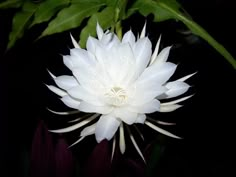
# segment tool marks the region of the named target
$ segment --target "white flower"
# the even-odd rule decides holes
[[[157,121],[155,123],[166,124],[162,122],[147,118],[146,114],[152,113],[157,111],[162,112],[168,112],[176,110],[181,106],[178,103],[189,98],[190,96],[168,102],[163,103],[159,100],[176,97],[184,93],[190,88],[184,81],[193,75],[192,74],[172,82],[167,82],[176,70],[176,65],[167,61],[171,47],[166,47],[158,54],[160,38],[157,43],[154,51],[152,54],[152,45],[148,37],[145,37],[145,25],[140,36],[137,40],[131,30],[125,33],[121,41],[115,34],[108,31],[104,33],[100,26],[97,24],[97,33],[98,39],[91,37],[87,39],[86,49],[81,49],[72,36],[72,41],[75,47],[69,51],[71,55],[63,56],[64,63],[72,72],[72,76],[65,75],[56,77],[50,73],[58,87],[50,85],[49,89],[60,96],[64,104],[79,111],[89,113],[95,113],[94,115],[80,118],[77,123],[69,127],[57,130],[52,130],[52,132],[61,133],[70,132],[83,126],[97,118],[97,122],[83,129],[81,133],[81,137],[76,143],[80,141],[88,135],[94,134],[98,143],[104,139],[111,140],[119,129],[120,137],[120,149],[123,154],[125,150],[124,126],[139,123],[144,124],[168,136],[180,138],[158,127],[151,122]],[[143,157],[128,127],[127,127],[130,138],[138,152]],[[59,114],[70,114],[69,112]]]

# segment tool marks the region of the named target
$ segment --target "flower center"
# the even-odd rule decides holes
[[[126,91],[122,88],[118,87],[115,87],[111,88],[106,94],[105,92],[106,99],[107,97],[108,104],[110,104],[114,106],[120,106],[125,103],[128,97]]]

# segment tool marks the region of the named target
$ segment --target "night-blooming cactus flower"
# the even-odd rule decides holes
[[[139,154],[144,159],[142,154],[128,126],[138,123],[144,124],[161,133],[171,137],[180,138],[156,126],[152,123],[166,124],[162,122],[147,118],[146,114],[157,112],[168,112],[173,111],[181,107],[178,103],[189,98],[190,96],[181,98],[170,102],[163,102],[163,100],[179,96],[184,93],[189,89],[189,85],[184,82],[187,79],[192,76],[192,74],[171,82],[167,82],[176,70],[176,65],[167,61],[171,46],[166,48],[159,52],[160,38],[152,54],[152,45],[148,37],[145,36],[145,26],[137,40],[131,30],[126,32],[121,40],[114,34],[108,31],[104,33],[101,27],[97,24],[97,33],[98,39],[89,36],[86,45],[86,49],[81,49],[77,42],[71,37],[75,48],[70,50],[70,55],[63,56],[64,63],[72,72],[72,76],[65,75],[56,77],[50,73],[55,81],[57,87],[49,85],[48,88],[61,97],[62,102],[69,107],[85,113],[94,113],[93,115],[81,118],[72,126],[57,130],[52,130],[52,132],[59,133],[66,133],[82,127],[94,120],[97,119],[95,123],[84,128],[81,132],[80,139],[73,144],[80,142],[84,137],[94,134],[98,143],[105,139],[111,140],[119,129],[119,141],[120,151],[124,154],[125,148],[124,127],[127,127],[128,133],[131,140]],[[66,112],[58,114],[70,114],[70,112]],[[116,141],[114,137],[113,146],[115,146]]]

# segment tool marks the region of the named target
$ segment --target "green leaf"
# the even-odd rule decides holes
[[[40,4],[36,12],[35,13],[33,23],[32,21],[31,27],[37,24],[48,21],[49,20],[61,9],[69,4],[70,0],[47,0],[40,3]]]
[[[46,29],[45,29],[40,37],[47,36],[45,35],[50,35],[55,33],[59,33],[79,26],[84,19],[91,16],[91,15],[95,13],[105,4],[101,3],[93,3],[89,1],[86,3],[76,3],[60,11],[55,19],[51,21]]]
[[[28,27],[37,8],[37,4],[36,4],[29,2],[25,2],[23,6],[22,10],[16,13],[13,19],[12,26],[12,31],[10,32],[8,45],[7,48],[10,49],[15,44],[16,40],[22,37],[26,28]]]
[[[164,9],[156,5],[156,4],[157,3],[152,0],[137,0],[128,11],[127,14],[128,17],[138,11],[140,11],[138,12],[144,16],[148,16],[149,14],[153,14],[154,16],[154,20],[155,22],[159,22],[167,20],[174,18],[174,16],[170,13]],[[175,7],[178,7],[179,9],[179,5]]]
[[[199,25],[187,16],[180,11],[181,5],[174,0],[137,0],[130,9],[127,15],[131,15],[137,11],[139,11],[142,15],[146,16],[150,14],[154,14],[154,21],[157,21],[155,22],[171,19],[179,20],[183,22],[194,34],[199,36],[209,43],[212,47],[216,50],[236,69],[236,61],[230,53],[218,42],[205,30]]]
[[[105,9],[100,12],[98,12],[92,15],[90,19],[89,19],[87,24],[83,29],[80,34],[80,45],[83,49],[85,47],[87,39],[90,36],[96,36],[96,28],[97,22],[100,24],[103,29],[106,29],[114,25],[114,18],[115,12],[114,14],[115,8],[113,7],[106,7]]]
[[[24,0],[7,0],[1,3],[0,4],[0,9],[16,8],[18,8],[22,5],[23,1]]]
[[[86,0],[70,0],[72,4],[77,3],[89,3],[93,4],[100,3],[104,3],[108,0],[88,0],[90,1]]]

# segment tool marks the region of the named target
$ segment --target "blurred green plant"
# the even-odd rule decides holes
[[[39,37],[40,38],[75,28],[79,27],[83,21],[87,22],[83,28],[80,35],[80,42],[81,47],[85,47],[85,43],[89,35],[95,36],[96,24],[98,20],[103,29],[110,28],[118,33],[122,32],[119,28],[121,21],[127,19],[132,15],[136,13],[139,13],[144,16],[148,16],[150,13],[154,15],[153,22],[160,22],[168,20],[173,20],[180,21],[194,34],[200,37],[206,41],[216,50],[236,69],[236,61],[231,54],[206,31],[202,27],[192,20],[180,4],[175,0],[134,0],[130,1],[126,0],[6,0],[0,4],[0,9],[4,9],[15,8],[16,10],[15,14],[12,20],[12,29],[9,35],[9,39],[7,48],[9,49],[13,47],[18,39],[22,38],[26,30],[28,30],[38,24],[44,23],[48,24]]]

